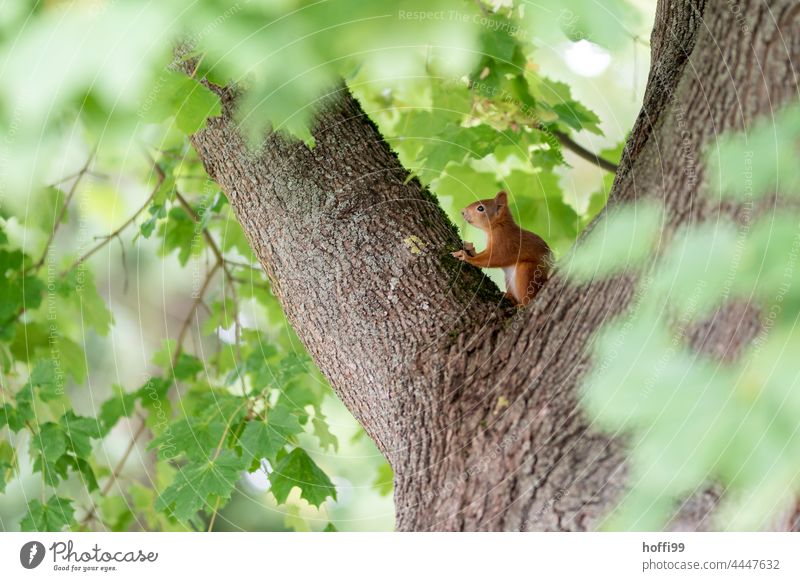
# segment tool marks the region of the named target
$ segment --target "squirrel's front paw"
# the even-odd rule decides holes
[[[467,253],[463,250],[458,250],[460,251],[452,252],[451,255],[452,256],[462,261],[466,260],[467,256]]]
[[[474,256],[475,254],[475,249],[474,245],[470,242],[465,241],[461,244],[465,252],[470,256]]]

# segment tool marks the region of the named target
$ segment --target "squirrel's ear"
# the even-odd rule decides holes
[[[497,193],[495,200],[496,204],[505,206],[507,203],[507,195],[505,191],[501,191]]]

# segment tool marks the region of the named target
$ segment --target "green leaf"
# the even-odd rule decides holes
[[[14,449],[9,442],[2,440],[0,443],[0,494],[5,493],[6,485],[14,476],[14,472],[17,466],[16,458],[16,454]]]
[[[160,233],[163,238],[163,245],[160,250],[161,255],[167,255],[174,250],[178,250],[178,259],[181,265],[185,266],[190,256],[198,254],[204,247],[204,242],[201,231],[195,222],[182,207],[173,207],[169,212],[166,220],[161,224]]]
[[[159,221],[167,216],[167,213],[163,203],[157,203],[155,202],[148,208],[149,218],[140,224],[140,232],[145,239],[149,239],[156,227]],[[175,179],[170,175],[165,178],[153,199],[166,198],[168,194],[165,192],[165,188],[170,188],[169,191],[174,191]]]
[[[537,6],[538,10],[526,10],[524,16],[533,33],[544,38],[549,43],[554,43],[564,36],[573,41],[590,41],[607,47],[616,48],[630,41],[630,31],[639,28],[639,13],[628,0],[607,0],[603,3],[589,2],[582,0],[543,0]],[[550,18],[542,18],[542,14],[549,14]],[[556,37],[556,30],[561,33]]]
[[[130,393],[124,391],[122,387],[118,386],[114,386],[114,395],[104,402],[98,415],[101,427],[100,434],[104,436],[116,425],[120,418],[125,417],[131,417],[135,409],[136,401],[141,395],[141,389]]]
[[[280,434],[286,438],[290,438],[294,435],[303,432],[303,428],[298,418],[288,407],[278,404],[268,412],[268,422],[270,426]]]
[[[44,505],[38,500],[32,500],[28,505],[28,513],[20,522],[21,531],[56,532],[61,531],[66,527],[70,527],[77,524],[74,519],[74,509],[72,506],[72,500],[56,496],[51,496]]]
[[[313,418],[312,423],[315,436],[319,439],[320,447],[324,450],[330,448],[334,451],[338,451],[338,438],[330,431],[327,419],[321,412],[317,412],[316,416]]]
[[[14,431],[18,431],[28,422],[33,422],[36,418],[33,407],[34,393],[33,387],[30,383],[26,383],[15,395],[16,408],[14,413],[7,416],[10,426]]]
[[[335,487],[328,477],[314,462],[302,448],[295,448],[274,467],[274,471],[270,473],[269,478],[271,485],[271,490],[279,504],[285,503],[292,489],[296,486],[301,489],[301,496],[311,504],[318,507],[328,498],[336,499],[336,491]]]
[[[221,112],[221,105],[217,95],[194,79],[184,74],[165,69],[161,73],[155,84],[157,91],[154,99],[143,104],[142,109],[150,120],[161,121],[170,116],[174,116],[177,127],[188,135],[197,132],[205,126],[208,117],[219,116]]]
[[[98,420],[94,418],[76,416],[73,411],[68,411],[59,420],[68,441],[68,448],[76,457],[86,459],[90,457],[92,449],[91,440],[101,438],[101,426]]]
[[[19,421],[16,411],[11,404],[4,404],[0,409],[0,429],[7,425],[8,425],[12,432],[16,432],[24,427],[24,423]]]
[[[257,420],[253,420],[248,422],[242,434],[239,439],[239,443],[243,451],[243,457],[247,459],[250,465],[262,459],[266,459],[273,461],[276,457],[279,451],[283,449],[287,441],[286,437],[267,423]]]
[[[58,464],[67,450],[67,437],[61,425],[51,422],[40,424],[39,431],[31,437],[31,456],[33,460],[33,471],[42,473],[47,483],[53,485],[57,484],[60,477],[64,477],[66,473],[65,466]]]
[[[757,122],[747,132],[724,135],[719,141],[717,148],[709,151],[709,174],[717,191],[724,196],[743,201],[750,201],[777,191],[785,195],[796,196],[800,190],[800,170],[796,161],[799,152],[798,143],[800,136],[800,105],[795,104]]]
[[[214,301],[211,306],[210,313],[202,325],[202,332],[207,335],[212,335],[219,329],[229,329],[235,322],[236,311],[232,299],[226,299],[219,301]]]
[[[185,416],[170,424],[168,428],[151,441],[149,448],[158,450],[159,458],[173,458],[181,454],[193,461],[201,461],[213,456],[225,438],[236,431],[246,412],[245,400],[222,390],[210,390],[207,388],[194,390],[185,397]]]
[[[155,506],[156,510],[162,510],[171,509],[176,518],[183,521],[188,520],[203,508],[212,505],[211,497],[227,500],[231,494],[241,473],[246,468],[246,463],[229,450],[225,450],[216,458],[197,463],[192,463],[179,471],[174,483],[161,493],[157,499]]]
[[[45,290],[45,283],[37,277],[22,274],[24,255],[18,250],[10,251],[0,248],[0,276],[4,282],[0,287],[0,323],[5,324],[22,310],[33,311],[39,307]]]
[[[663,215],[659,206],[640,202],[609,212],[602,221],[596,223],[591,231],[574,253],[567,265],[567,274],[577,282],[586,282],[596,277],[600,278],[639,267],[652,258],[661,234]]]
[[[159,435],[168,425],[169,418],[171,417],[171,405],[168,396],[169,390],[173,384],[172,379],[152,377],[139,389],[141,406],[148,412],[146,423],[148,427],[155,435]]]
[[[197,374],[204,369],[203,363],[195,356],[181,352],[174,368],[175,377],[180,380],[185,380],[194,378]]]
[[[56,374],[56,365],[54,359],[46,358],[38,361],[32,370],[28,381],[28,385],[38,388],[39,397],[44,401],[50,401],[63,395],[63,376]]]
[[[205,460],[212,456],[226,432],[228,424],[226,419],[217,415],[207,417],[189,417],[183,418],[169,425],[168,429],[153,439],[148,446],[148,449],[156,449],[160,458],[172,459],[184,453],[189,459],[197,461]]]
[[[381,496],[387,496],[391,494],[393,490],[393,479],[394,475],[389,463],[384,461],[379,465],[375,479],[372,484],[373,488],[375,488]]]
[[[135,516],[129,502],[124,496],[118,495],[104,496],[99,503],[99,513],[104,523],[109,523],[111,531],[118,532],[123,532],[127,531]]]
[[[744,239],[733,224],[721,221],[701,225],[694,228],[685,229],[673,238],[668,249],[661,260],[653,281],[653,292],[657,292],[668,298],[672,306],[678,314],[698,317],[709,313],[731,293],[737,276],[747,277],[746,273],[741,273],[738,240]]]
[[[94,275],[90,269],[75,268],[70,271],[61,281],[57,288],[58,292],[63,296],[68,298],[79,310],[80,321],[92,328],[101,336],[107,335],[113,322],[113,318],[104,301],[98,292],[95,282]]]
[[[740,265],[735,276],[726,278],[738,295],[747,299],[753,295],[758,296],[765,305],[782,303],[781,311],[788,312],[800,310],[800,268],[788,268],[796,259],[797,248],[800,244],[800,220],[795,212],[785,212],[776,214],[769,213],[752,224],[746,238],[739,234],[737,247],[741,249]],[[764,310],[769,311],[772,307],[764,306]],[[739,257],[737,252],[732,258]]]
[[[72,469],[80,474],[82,483],[89,493],[99,489],[99,486],[94,471],[89,463],[86,459],[69,456],[66,456],[61,459],[69,459]]]
[[[554,105],[552,109],[558,116],[561,122],[576,131],[586,130],[597,135],[603,134],[599,126],[600,120],[597,115],[584,106],[574,100],[567,103],[561,103]]]
[[[241,226],[233,213],[232,209],[228,208],[228,211],[220,216],[221,219],[209,223],[213,226],[214,231],[219,233],[218,239],[220,240],[221,249],[226,253],[234,251],[249,261],[252,260],[257,262],[254,256],[249,242]],[[213,211],[209,210],[204,213],[204,220],[210,220]],[[225,199],[223,195],[221,199]]]

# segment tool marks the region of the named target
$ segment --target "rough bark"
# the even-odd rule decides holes
[[[208,171],[225,191],[295,330],[339,396],[378,445],[394,468],[397,527],[402,530],[584,530],[594,528],[625,491],[625,447],[623,441],[592,431],[576,405],[576,387],[589,366],[585,348],[596,329],[628,304],[635,286],[632,276],[576,287],[556,273],[529,308],[515,312],[500,302],[500,292],[477,271],[448,257],[460,240],[435,200],[416,180],[406,181],[407,174],[355,100],[343,86],[323,99],[313,134],[318,144],[313,150],[270,134],[258,156],[249,153],[232,118],[233,96],[224,90],[225,112],[192,140]],[[652,68],[643,105],[618,172],[609,205],[649,198],[662,201],[672,227],[726,215],[745,220],[740,211],[698,196],[704,185],[703,152],[723,131],[746,129],[755,118],[798,96],[798,80],[793,66],[800,54],[800,10],[793,0],[730,2],[718,0],[660,0],[652,40]],[[721,357],[733,356],[758,326],[751,307],[726,308],[691,335],[695,345]],[[698,492],[677,511],[672,528],[705,529],[720,491]]]

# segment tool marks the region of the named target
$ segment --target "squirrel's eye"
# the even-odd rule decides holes
[[[484,206],[480,205],[476,208],[478,212],[484,212]]]

